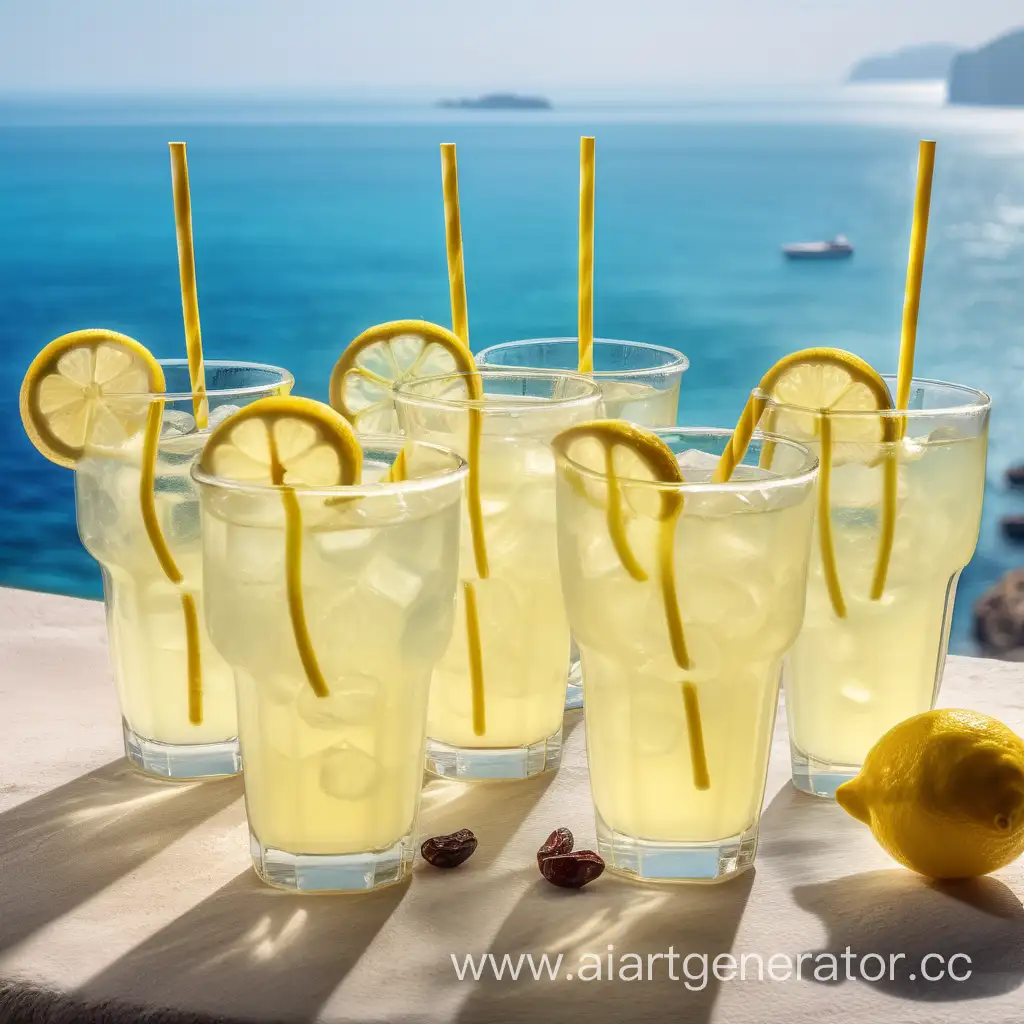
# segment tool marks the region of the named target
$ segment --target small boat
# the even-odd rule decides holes
[[[782,246],[783,252],[788,259],[841,259],[848,258],[853,255],[854,249],[852,245],[844,235],[838,235],[830,241],[821,241],[787,244]]]

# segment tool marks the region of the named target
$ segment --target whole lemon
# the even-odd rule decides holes
[[[921,874],[941,880],[981,876],[1004,866],[1024,852],[1024,740],[999,721],[974,711],[942,708],[917,715],[893,727],[870,750],[858,776],[837,788],[836,800],[850,814],[868,825],[881,846],[896,860]]]

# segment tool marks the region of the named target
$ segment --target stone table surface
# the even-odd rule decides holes
[[[579,714],[567,716],[565,760],[556,775],[526,782],[426,785],[421,830],[425,836],[471,826],[481,839],[478,853],[456,873],[418,863],[410,884],[362,896],[291,896],[263,887],[250,868],[241,779],[189,784],[151,782],[126,767],[98,603],[0,589],[0,1021],[973,1022],[1024,1020],[1024,862],[987,879],[942,888],[898,867],[836,806],[801,794],[789,785],[786,725],[781,714],[775,739],[756,870],[720,886],[643,886],[606,876],[579,893],[555,889],[542,880],[534,851],[552,827],[566,824],[588,847],[594,841],[583,728]],[[974,706],[1024,732],[1024,665],[950,658],[942,704]],[[563,954],[556,980],[534,980],[525,960],[521,978],[459,980],[453,967],[468,954]],[[970,978],[925,982],[919,965],[928,953],[970,956]],[[745,979],[702,981],[700,956],[745,955]],[[582,980],[611,947],[616,980]],[[776,979],[767,972],[773,954],[796,964],[800,953],[803,977],[784,979],[786,960],[776,959]],[[871,983],[880,956],[895,965],[894,978]],[[814,980],[835,958],[841,981]],[[633,980],[638,955],[651,980]],[[678,960],[648,960],[650,953],[678,953]]]

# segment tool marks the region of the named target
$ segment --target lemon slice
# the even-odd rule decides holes
[[[285,515],[285,574],[289,613],[298,653],[310,686],[319,697],[328,697],[330,692],[313,648],[304,611],[301,574],[302,552],[302,513],[295,487],[331,487],[358,484],[362,476],[362,449],[346,419],[328,406],[299,396],[272,396],[257,401],[228,417],[213,430],[201,457],[201,467],[210,474],[245,484],[280,486]]]
[[[393,398],[394,386],[415,378],[471,372],[476,369],[471,352],[455,334],[439,325],[417,320],[401,320],[382,324],[368,329],[353,340],[345,350],[332,371],[329,388],[330,404],[361,432],[396,434],[399,429]]]
[[[307,398],[277,395],[265,398],[248,405],[218,424],[204,447],[200,463],[206,472],[242,483],[321,487],[357,484],[361,480],[362,450],[348,422],[331,407]]]
[[[818,348],[795,353],[778,362],[761,382],[761,390],[778,402],[801,410],[773,409],[770,428],[798,440],[817,436],[818,412],[825,410],[835,413],[870,412],[892,407],[892,399],[885,383],[869,364],[853,354],[838,349]],[[845,417],[832,424],[832,442],[857,443],[877,443],[883,440],[884,426],[878,417]]]
[[[52,462],[73,469],[89,448],[119,448],[142,432],[143,436],[139,498],[142,522],[160,567],[170,582],[180,586],[185,581],[161,530],[155,504],[154,483],[164,403],[152,397],[166,391],[163,369],[146,347],[128,336],[104,329],[89,329],[66,334],[49,343],[33,360],[23,381],[20,397],[20,412],[28,436],[38,450]],[[193,595],[183,590],[180,595],[185,627],[189,721],[197,726],[203,722],[203,697],[198,609]]]
[[[712,478],[716,482],[727,481],[745,455],[752,433],[764,413],[769,398],[792,408],[770,408],[766,427],[799,441],[819,440],[818,527],[824,577],[834,612],[842,619],[848,614],[838,575],[832,536],[830,494],[833,447],[837,442],[871,445],[899,440],[900,424],[896,418],[867,416],[832,419],[832,413],[881,411],[893,407],[890,391],[882,378],[865,360],[841,349],[813,348],[795,352],[778,361],[762,378],[757,392],[750,396]],[[895,532],[898,469],[895,450],[884,454],[882,517],[879,546],[871,592],[872,600],[878,600],[884,591]],[[772,446],[766,443],[762,458],[770,463]]]
[[[622,480],[652,482],[683,482],[683,477],[674,454],[655,433],[624,420],[602,420],[580,424],[564,431],[554,440],[555,449],[577,465],[591,471],[597,479],[576,472],[571,465],[566,467],[572,486],[595,506],[606,510],[610,535],[624,569],[637,581],[646,581],[648,575],[631,550],[623,516]],[[636,513],[660,520],[670,515],[679,497],[673,493],[648,493],[642,488],[627,488],[626,500]]]
[[[603,496],[610,536],[624,569],[637,582],[646,582],[649,577],[630,548],[623,518],[622,481],[673,484],[686,482],[675,455],[659,436],[649,430],[624,420],[601,420],[576,425],[558,434],[553,441],[554,450],[571,464],[562,468],[573,487],[583,490],[589,500],[595,500],[583,475],[573,468],[572,462],[601,477],[607,493]],[[642,486],[628,489],[637,494],[629,501],[638,513],[660,520],[658,551],[659,579],[667,628],[674,658],[680,669],[691,669],[678,602],[674,560],[676,523],[683,504],[681,492],[669,490],[644,495]],[[709,789],[710,782],[696,685],[687,679],[682,685],[694,782],[697,789]]]
[[[163,369],[148,350],[132,338],[101,328],[68,333],[45,346],[30,364],[21,388],[20,409],[25,430],[35,447],[52,462],[73,469],[90,443],[118,446],[145,429],[150,402],[145,396],[162,393],[165,388]],[[127,396],[140,395],[137,401]]]

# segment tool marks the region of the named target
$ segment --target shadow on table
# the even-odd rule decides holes
[[[554,771],[528,779],[520,780],[463,782],[444,780],[425,774],[419,832],[424,837],[446,834],[464,828],[471,829],[478,836],[479,846],[470,863],[474,871],[485,869],[497,858],[507,843],[515,834],[556,778]],[[582,715],[568,712],[565,717],[563,745],[577,727],[582,726]]]
[[[185,1010],[201,1018],[222,1016],[244,1020],[311,1021],[354,965],[407,893],[408,884],[392,886],[373,893],[335,897],[291,894],[266,887],[249,869],[117,961],[82,987],[77,995],[93,1006],[112,999],[121,1004]]]
[[[561,890],[540,879],[528,889],[487,949],[498,963],[507,952],[515,963],[523,953],[532,952],[536,964],[540,954],[563,955],[557,981],[536,981],[525,965],[519,983],[487,977],[473,983],[458,1018],[468,1024],[516,1022],[615,1024],[625,1020],[666,1019],[666,1007],[671,1018],[693,1024],[710,1020],[720,986],[698,958],[686,962],[688,953],[706,954],[709,966],[717,954],[731,951],[754,881],[753,870],[729,882],[709,885],[644,885],[607,875],[581,891]],[[673,963],[648,957],[671,952],[680,955]],[[610,985],[607,957],[613,957]]]
[[[242,796],[241,779],[196,783],[169,783],[146,778],[129,767],[122,758],[0,814],[0,875],[5,881],[0,890],[0,951],[7,949],[63,915],[130,872],[196,826]]]
[[[314,1019],[404,898],[409,885],[394,886],[366,895],[329,896],[295,895],[266,887],[248,870],[95,977],[76,994],[90,1006],[101,1006],[111,1001],[126,1006],[159,1006],[216,1019],[307,1021]],[[519,828],[554,777],[550,774],[513,783],[458,783],[430,778],[424,792],[420,828],[421,836],[447,833],[466,826],[480,837],[480,849],[466,867],[480,876]],[[437,883],[448,885],[457,881],[420,863],[417,870],[438,874]]]
[[[825,883],[795,887],[794,900],[803,909],[818,915],[830,931],[826,948],[811,952],[839,957],[848,947],[861,958],[872,952],[882,957],[887,975],[872,985],[888,995],[919,1001],[954,1001],[989,997],[1017,990],[1024,980],[1024,908],[1016,895],[1000,880],[989,877],[954,883],[934,883],[902,868],[853,875]],[[871,977],[882,969],[877,959],[863,964]],[[959,976],[970,970],[969,979],[958,981],[943,970],[947,965]],[[830,982],[828,958],[818,980]],[[838,960],[839,978],[846,978],[845,961]],[[923,969],[933,976],[945,974],[940,980],[928,981],[923,975]],[[851,973],[859,977],[859,960],[854,960]],[[971,958],[949,963],[956,953]],[[942,960],[935,958],[922,962],[930,954],[938,954]],[[892,980],[887,976],[890,964],[894,967]]]
[[[851,843],[869,845],[874,843],[864,826],[844,813],[835,802],[801,792],[787,781],[762,811],[759,832],[758,861],[779,857],[788,862],[819,861],[822,855],[834,848],[837,832],[850,835]]]

